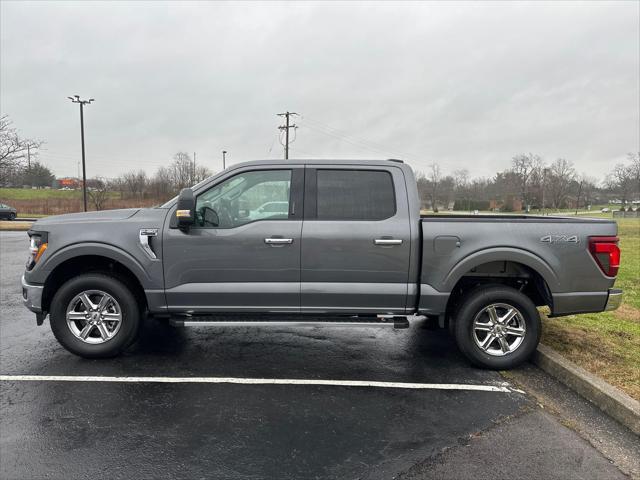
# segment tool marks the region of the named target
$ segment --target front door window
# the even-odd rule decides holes
[[[285,220],[289,218],[291,170],[260,170],[240,173],[219,184],[197,197],[196,208],[196,228],[233,228],[259,220]]]

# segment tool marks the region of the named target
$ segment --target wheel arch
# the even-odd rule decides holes
[[[452,291],[461,278],[482,265],[494,262],[508,262],[522,265],[536,273],[544,280],[550,291],[555,291],[559,285],[559,280],[556,274],[546,261],[538,256],[525,250],[514,248],[493,248],[475,252],[459,262],[451,269],[445,278],[443,284],[443,291]]]
[[[551,293],[558,283],[557,277],[549,265],[538,257],[528,252],[515,249],[495,249],[491,251],[479,252],[458,263],[450,272],[445,280],[446,286],[451,293],[446,306],[447,317],[452,318],[464,296],[472,289],[481,288],[493,284],[509,286],[523,292],[538,306],[548,306],[553,309],[553,298]]]
[[[144,288],[149,285],[150,279],[142,267],[133,257],[111,246],[87,245],[69,247],[57,253],[47,261],[48,273],[44,282],[44,287],[42,297],[42,308],[44,312],[50,311],[51,301],[61,285],[71,278],[80,274],[101,272],[116,277],[128,286],[135,296],[142,311],[148,306]]]

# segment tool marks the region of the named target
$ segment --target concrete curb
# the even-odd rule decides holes
[[[532,359],[537,366],[575,391],[580,395],[593,403],[610,416],[627,427],[636,434],[640,436],[640,403],[625,393],[570,361],[566,359],[550,347],[540,344]]]
[[[0,231],[27,231],[32,227],[33,222],[16,221],[7,222],[9,221],[0,223]]]

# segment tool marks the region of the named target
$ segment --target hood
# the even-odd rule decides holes
[[[36,229],[41,226],[70,223],[97,222],[104,222],[124,220],[129,218],[136,214],[140,209],[134,208],[129,209],[105,210],[102,211],[84,212],[52,216],[41,219],[34,223],[32,229]]]

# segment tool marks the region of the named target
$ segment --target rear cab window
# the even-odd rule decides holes
[[[316,219],[323,220],[377,221],[387,219],[395,215],[396,209],[395,191],[391,173],[385,170],[341,169],[324,169],[318,168],[316,172]]]

